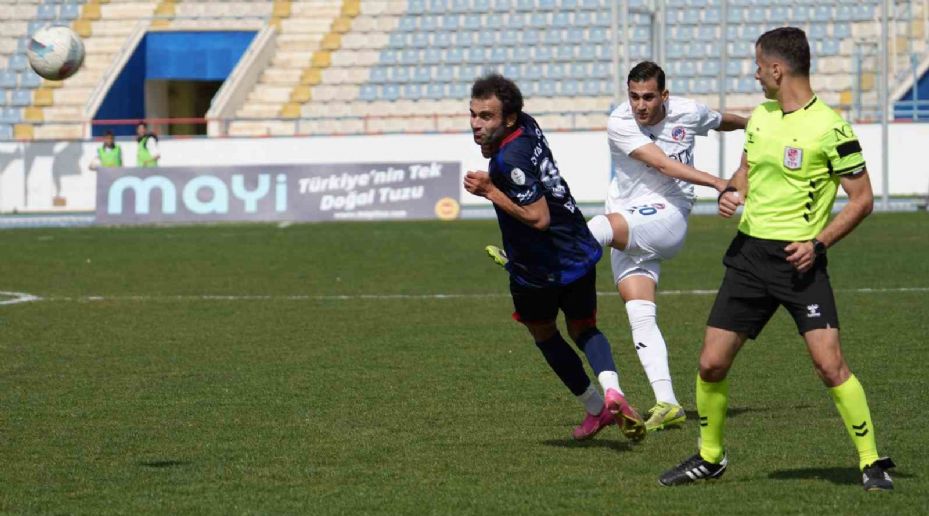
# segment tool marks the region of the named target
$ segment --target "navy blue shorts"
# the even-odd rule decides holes
[[[750,338],[755,339],[780,305],[784,306],[792,316],[801,335],[813,329],[839,328],[837,309],[827,270],[828,261],[825,255],[817,257],[812,268],[801,274],[787,261],[784,249],[790,242],[758,239],[739,232],[729,247],[723,260],[726,272],[707,322],[708,326],[747,334]]]
[[[586,275],[567,285],[554,287],[530,287],[517,283],[511,275],[510,282],[510,289],[514,306],[513,318],[520,322],[543,322],[556,320],[559,309],[563,311],[567,320],[576,321],[589,321],[592,325],[596,323],[597,300],[596,285],[596,268],[592,267]]]

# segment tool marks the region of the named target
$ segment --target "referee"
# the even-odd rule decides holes
[[[837,310],[827,271],[826,250],[851,232],[873,209],[873,194],[858,139],[844,119],[814,95],[809,81],[810,51],[804,31],[787,26],[766,32],[755,42],[756,74],[768,101],[755,108],[748,122],[742,163],[719,200],[719,213],[730,218],[744,201],[744,208],[737,234],[722,260],[727,269],[707,323],[696,385],[696,402],[700,420],[700,452],[660,476],[660,484],[668,486],[721,477],[729,463],[722,443],[729,392],[727,374],[739,350],[748,338],[755,339],[780,305],[787,308],[805,342],[817,372],[829,391],[858,453],[866,491],[890,490],[894,487],[887,470],[895,466],[890,458],[879,458],[873,425],[864,390],[845,362],[840,345]],[[848,195],[848,203],[832,221],[828,221],[839,184]]]

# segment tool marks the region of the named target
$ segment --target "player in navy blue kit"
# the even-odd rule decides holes
[[[524,112],[521,92],[513,82],[496,73],[475,80],[470,103],[470,120],[475,142],[481,146],[483,156],[490,159],[489,172],[469,171],[463,185],[468,192],[486,198],[494,204],[508,260],[506,267],[510,275],[510,288],[515,309],[514,318],[526,326],[549,365],[561,380],[586,408],[587,416],[573,433],[575,439],[587,439],[615,421],[629,439],[640,440],[646,436],[644,422],[622,394],[609,342],[596,326],[596,265],[602,254],[602,247],[593,237],[565,182],[561,177],[546,138],[533,118]],[[564,312],[570,337],[585,354],[604,391],[603,397],[592,384],[579,357],[558,331],[556,321],[559,309]]]

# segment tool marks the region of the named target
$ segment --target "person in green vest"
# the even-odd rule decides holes
[[[96,155],[90,166],[91,171],[100,168],[118,168],[123,166],[122,151],[121,147],[115,143],[114,135],[112,131],[107,131],[104,135],[103,145],[98,148]]]
[[[160,157],[160,153],[158,147],[158,139],[156,135],[149,131],[146,123],[140,122],[137,126],[137,152],[136,165],[139,167],[157,167]]]

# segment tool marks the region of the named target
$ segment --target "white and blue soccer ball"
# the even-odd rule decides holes
[[[27,55],[30,65],[37,74],[48,80],[63,80],[73,75],[80,67],[84,59],[85,51],[83,43],[78,35],[68,27],[59,25],[52,25],[40,29],[32,36],[27,48]]]

